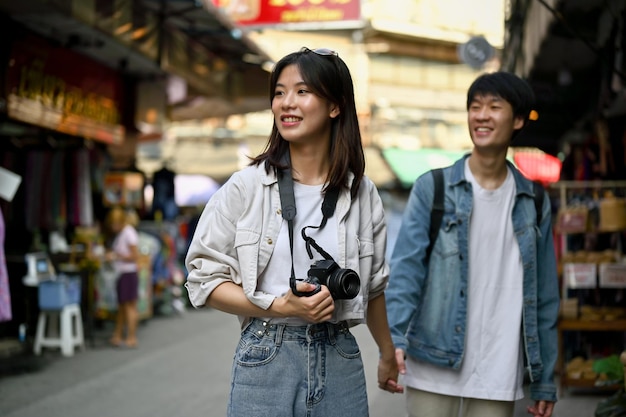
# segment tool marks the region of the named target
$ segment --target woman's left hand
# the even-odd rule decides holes
[[[380,389],[393,393],[404,393],[404,387],[398,383],[398,377],[399,373],[396,359],[393,355],[391,358],[385,358],[381,357],[379,360],[378,371],[378,385]]]

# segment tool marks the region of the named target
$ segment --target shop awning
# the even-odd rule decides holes
[[[410,188],[414,181],[422,174],[432,169],[451,165],[458,159],[462,157],[467,151],[438,149],[434,148],[424,148],[416,150],[410,150],[394,148],[383,149],[383,155],[391,169],[398,178],[403,188]]]
[[[403,188],[409,188],[420,175],[432,169],[451,165],[469,151],[460,151],[428,148],[416,150],[409,150],[394,148],[390,148],[383,151],[384,157],[393,172],[398,178]],[[529,179],[540,182],[545,185],[559,181],[562,163],[559,159],[536,148],[511,148],[512,155],[508,159]]]
[[[562,163],[559,159],[551,155],[537,149],[525,149],[523,150],[515,150],[513,156],[513,161],[520,171],[529,179],[542,183],[544,186],[555,182],[559,181],[561,171]]]
[[[127,2],[89,2],[85,4],[80,0],[65,2],[51,2],[43,0],[24,0],[20,1],[0,0],[0,11],[31,30],[63,47],[87,56],[123,74],[139,79],[157,81],[173,74],[185,81],[185,94],[175,102],[169,103],[177,120],[216,117],[262,110],[268,107],[267,89],[268,69],[272,59],[208,0],[148,0]]]

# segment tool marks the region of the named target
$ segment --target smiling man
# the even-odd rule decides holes
[[[430,224],[436,186],[433,174],[427,173],[418,178],[412,188],[392,257],[390,281],[386,291],[388,315],[400,373],[404,374],[408,415],[414,417],[513,417],[515,400],[523,398],[524,371],[529,372],[531,404],[527,411],[535,417],[551,417],[556,399],[556,388],[553,377],[557,353],[556,327],[559,304],[558,280],[552,236],[549,198],[535,200],[536,188],[505,158],[512,140],[527,123],[534,101],[534,94],[527,83],[512,73],[499,72],[481,75],[469,88],[467,98],[468,129],[474,146],[471,152],[443,171],[443,216],[431,249]]]

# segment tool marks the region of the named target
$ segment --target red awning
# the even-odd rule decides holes
[[[538,150],[530,150],[528,151],[515,151],[513,158],[514,162],[520,171],[530,180],[537,181],[545,185],[559,181],[562,163],[559,159],[551,155]]]

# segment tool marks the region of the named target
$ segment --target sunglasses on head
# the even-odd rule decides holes
[[[304,47],[301,50],[301,52],[312,52],[318,55],[323,56],[333,56],[338,57],[338,53],[336,51],[326,48],[308,49],[310,48]]]

